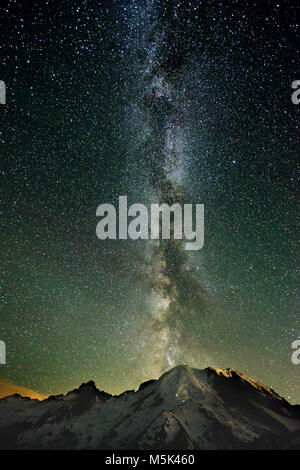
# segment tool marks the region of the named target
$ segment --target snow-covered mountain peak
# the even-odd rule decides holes
[[[300,407],[292,406],[270,389],[232,369],[217,369],[209,368],[201,370],[185,365],[180,365],[165,373],[158,379],[144,382],[137,391],[130,391],[114,396],[98,390],[94,382],[89,382],[84,384],[65,395],[56,396],[40,401],[13,397],[0,400],[0,448],[36,448],[49,449],[68,448],[83,449],[87,448],[120,449],[222,449],[278,448],[289,446],[298,446],[300,429]]]

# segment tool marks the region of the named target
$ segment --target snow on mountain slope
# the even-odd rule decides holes
[[[90,382],[67,394],[49,398],[41,402],[14,395],[0,400],[0,448],[67,449],[200,449],[229,449],[299,447],[300,419],[299,407],[291,405],[270,389],[230,369],[223,370],[209,368],[201,371],[187,366],[178,366],[162,375],[158,380],[148,381],[141,385],[137,392],[129,391],[115,397],[97,390],[94,383]]]

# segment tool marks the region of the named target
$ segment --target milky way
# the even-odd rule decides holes
[[[98,1],[35,2],[25,8],[19,1],[1,2],[1,78],[7,86],[7,105],[1,105],[1,216],[2,275],[0,339],[7,345],[7,364],[0,369],[1,378],[43,394],[65,392],[88,380],[95,380],[98,387],[114,394],[133,388],[181,362],[197,367],[231,367],[270,386],[293,402],[300,402],[300,368],[291,362],[291,345],[300,333],[296,283],[296,151],[299,107],[291,102],[292,83],[297,77],[297,10],[294,2],[272,2],[120,0]],[[99,240],[96,236],[96,208],[103,203],[116,204],[120,195],[126,195],[129,203],[189,203],[205,205],[205,243],[201,251],[187,252],[183,240]]]
[[[184,46],[169,33],[173,31],[173,23],[177,13],[177,7],[163,8],[155,2],[149,2],[149,16],[152,14],[151,29],[145,45],[140,82],[139,99],[135,104],[139,109],[143,128],[141,134],[144,138],[139,148],[140,156],[144,161],[147,168],[154,199],[161,204],[166,203],[170,205],[184,203],[184,196],[187,197],[184,179],[188,156],[187,151],[187,131],[183,117],[188,114],[188,106],[184,94],[184,83],[179,79],[181,67],[178,63],[178,58]],[[151,247],[148,254],[147,263],[150,268],[151,289],[150,312],[154,320],[152,328],[151,343],[156,350],[155,361],[162,370],[175,366],[180,357],[178,349],[178,340],[180,333],[179,328],[170,328],[167,321],[171,315],[176,315],[177,311],[182,306],[179,300],[184,292],[180,280],[180,276],[188,277],[185,266],[184,242],[176,240],[172,236],[171,240],[161,240]],[[199,292],[200,286],[194,292]]]

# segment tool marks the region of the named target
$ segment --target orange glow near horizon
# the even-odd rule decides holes
[[[0,381],[0,399],[17,393],[18,394],[24,397],[28,397],[32,399],[45,400],[48,396],[49,395],[44,395],[36,391],[26,387],[15,384],[12,382],[4,380]]]

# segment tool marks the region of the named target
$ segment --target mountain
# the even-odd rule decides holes
[[[89,382],[70,392],[66,395],[52,396],[42,401],[35,400],[15,395],[0,399],[0,449],[104,449],[109,450],[132,449],[182,449],[186,450],[205,449],[300,449],[300,407],[291,405],[272,390],[232,369],[225,370],[209,368],[201,370],[181,365],[169,371],[156,380],[151,380],[141,384],[138,390],[125,392],[118,396],[113,396],[98,390],[93,382]]]

